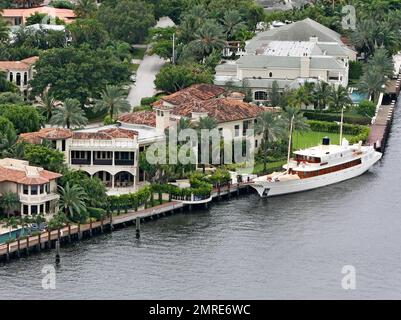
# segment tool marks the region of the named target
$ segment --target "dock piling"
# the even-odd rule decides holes
[[[136,220],[136,238],[139,239],[140,237],[140,217],[137,217]]]
[[[56,242],[55,246],[56,250],[55,262],[57,266],[58,265],[59,265],[61,261],[60,254],[60,241],[59,238]]]

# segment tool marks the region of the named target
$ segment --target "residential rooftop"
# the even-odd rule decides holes
[[[30,166],[28,161],[14,159],[8,158],[0,159],[0,182],[11,182],[28,185],[36,185],[48,183],[52,180],[57,179],[63,175],[45,170],[40,167]]]

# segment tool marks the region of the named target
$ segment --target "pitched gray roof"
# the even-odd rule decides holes
[[[255,55],[245,55],[240,58],[237,62],[240,68],[292,68],[296,69],[300,67],[300,63],[301,57],[283,56],[277,56]],[[311,57],[310,68],[313,69],[343,69],[344,67],[334,58],[330,56],[321,56],[317,57]]]
[[[269,41],[275,40],[284,41],[309,41],[310,37],[318,37],[319,41],[324,42],[336,42],[343,44],[341,40],[341,35],[338,33],[307,17],[306,19],[287,25],[260,33],[257,36],[250,40],[246,47],[246,51],[253,51],[262,46]]]

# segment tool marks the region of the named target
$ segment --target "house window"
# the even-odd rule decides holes
[[[38,186],[36,185],[32,185],[31,188],[31,195],[37,195],[38,193]]]
[[[255,140],[255,148],[258,148],[258,140]]]
[[[28,215],[29,213],[29,209],[28,205],[23,205],[23,213],[24,215]]]
[[[269,77],[271,78],[273,76],[272,72],[269,72]]]
[[[13,74],[14,73],[10,72],[9,79],[10,82],[13,82],[14,78]]]
[[[254,95],[255,100],[267,100],[267,93],[264,91],[256,91]]]
[[[235,136],[238,137],[239,135],[240,130],[240,126],[239,125],[235,125]]]
[[[23,194],[28,195],[29,193],[29,186],[27,185],[23,185]]]
[[[19,86],[21,85],[21,75],[22,74],[18,73],[16,75],[16,85]]]
[[[28,80],[28,76],[26,71],[24,74],[24,85],[27,85]]]
[[[66,149],[66,141],[64,140],[62,140],[62,151],[65,151]]]
[[[31,208],[31,215],[37,215],[38,213],[38,206],[36,205],[32,205]]]

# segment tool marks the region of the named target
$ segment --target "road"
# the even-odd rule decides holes
[[[127,99],[132,107],[139,106],[142,98],[147,97],[151,97],[156,93],[156,89],[154,83],[155,78],[157,74],[165,63],[165,60],[156,55],[148,56],[146,54],[137,71],[137,77],[136,84],[132,85]]]
[[[136,83],[132,85],[129,94],[127,98],[132,107],[139,106],[142,98],[146,97],[150,97],[156,94],[156,89],[154,83],[157,74],[166,62],[165,60],[156,55],[148,56],[150,55],[145,55],[137,71],[137,76]],[[174,22],[169,18],[167,17],[163,17],[157,22],[156,27],[164,28],[170,26],[174,26]]]

